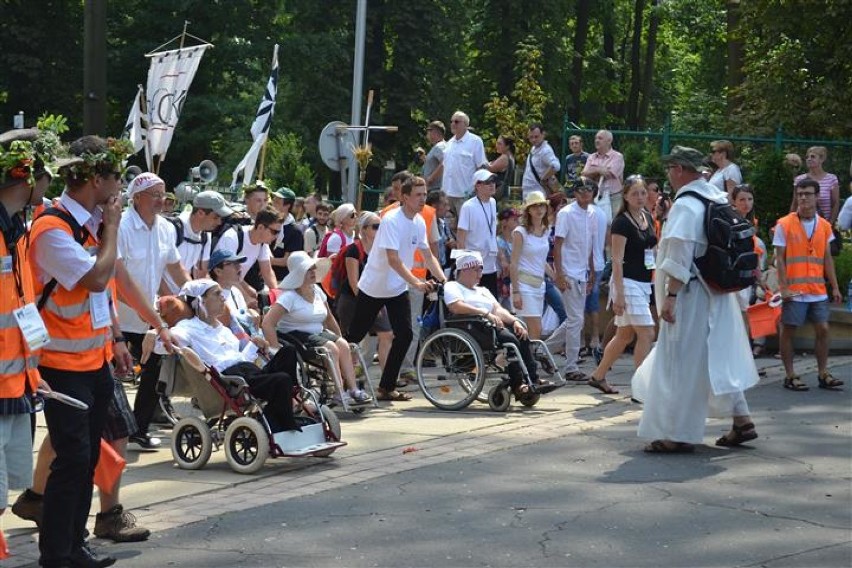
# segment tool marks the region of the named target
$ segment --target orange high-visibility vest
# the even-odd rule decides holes
[[[4,238],[0,237],[0,255],[6,264],[10,260],[17,265],[11,270],[0,272],[0,399],[16,399],[21,397],[27,392],[35,392],[40,375],[37,368],[40,351],[30,352],[14,316],[12,311],[34,301],[32,275],[27,263],[24,237],[19,239],[16,245],[16,255],[11,255]],[[15,279],[16,273],[20,281],[22,296],[19,292]]]
[[[58,284],[44,305],[41,315],[52,341],[42,350],[41,365],[52,368],[76,371],[91,371],[99,369],[112,358],[112,325],[96,330],[92,328],[89,291],[80,284],[70,291]],[[47,231],[56,229],[64,231],[73,237],[72,228],[60,218],[52,215],[42,215],[32,224],[31,241],[35,243],[41,234]],[[88,249],[98,246],[98,241],[90,234],[83,246]],[[111,278],[108,287],[111,304],[116,296],[115,281]],[[35,279],[35,295],[38,302],[44,288],[44,284]]]
[[[421,279],[426,279],[428,272],[426,265],[425,260],[419,250],[415,250],[414,263],[410,270],[412,274]],[[426,225],[426,240],[428,244],[432,225],[435,221],[435,211],[434,207],[428,205],[424,205],[420,213],[424,220]],[[384,217],[387,212],[396,208],[400,207],[400,203],[394,203],[381,210],[380,217]]]
[[[797,213],[793,212],[782,218],[777,223],[783,228],[786,245],[785,250],[786,280],[789,290],[809,295],[823,295],[827,294],[825,283],[824,261],[829,238],[832,233],[831,225],[824,219],[817,215],[815,228],[812,237],[808,239],[804,229]]]

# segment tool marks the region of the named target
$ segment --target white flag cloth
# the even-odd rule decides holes
[[[232,187],[236,186],[242,172],[241,184],[247,185],[253,183],[257,159],[263,146],[267,139],[274,111],[279,71],[278,56],[278,44],[274,48],[272,68],[262,100],[257,111],[255,120],[251,128],[251,132],[253,140],[252,146],[233,172]]]
[[[211,45],[206,44],[152,54],[147,83],[147,105],[150,121],[148,135],[148,154],[151,158],[158,155],[160,163],[164,160],[182,109],[185,103],[188,91],[205,51]]]
[[[145,108],[145,100],[143,86],[139,85],[137,93],[135,97],[125,126],[123,132],[123,137],[128,138],[133,145],[134,153],[138,153],[141,150],[146,147],[146,141],[148,133],[148,124],[149,120]],[[148,161],[148,170],[151,170],[150,156],[145,155]]]

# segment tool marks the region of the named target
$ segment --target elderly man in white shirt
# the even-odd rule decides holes
[[[144,172],[132,180],[126,192],[132,203],[122,215],[118,236],[118,254],[123,260],[131,277],[135,280],[153,307],[164,275],[167,271],[175,283],[181,286],[190,278],[180,262],[181,258],[176,246],[176,236],[175,227],[159,214],[162,210],[165,197],[165,182],[154,173]],[[159,373],[159,357],[152,356],[142,367],[141,379],[134,403],[134,412],[139,429],[129,440],[146,449],[157,448],[159,441],[148,436],[148,428],[158,402],[155,388]],[[150,326],[142,320],[134,309],[123,302],[119,302],[118,311],[121,330],[137,360],[141,360],[143,339]]]
[[[458,111],[452,115],[450,130],[454,135],[447,143],[444,149],[443,161],[437,174],[433,172],[433,176],[442,175],[441,187],[447,196],[450,203],[450,207],[456,217],[471,190],[475,171],[482,167],[487,167],[488,161],[485,154],[483,140],[477,135],[469,132],[469,118],[464,112]]]
[[[574,187],[576,201],[560,210],[557,216],[555,225],[554,266],[556,273],[556,285],[561,290],[567,317],[545,342],[552,353],[563,350],[566,361],[565,380],[586,382],[589,377],[579,370],[577,363],[583,326],[585,301],[587,293],[593,284],[595,276],[594,263],[594,244],[598,234],[598,217],[594,211],[593,201],[597,186],[592,180],[582,177]]]
[[[552,148],[545,139],[545,133],[540,123],[533,123],[529,128],[528,137],[531,147],[522,179],[522,192],[524,200],[531,191],[543,191],[546,195],[551,192],[548,185],[550,179],[559,172],[561,165]]]

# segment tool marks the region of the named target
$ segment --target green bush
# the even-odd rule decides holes
[[[835,269],[839,288],[841,293],[845,296],[847,291],[849,282],[852,281],[852,242],[847,238],[844,243],[844,247],[839,256],[834,257]]]

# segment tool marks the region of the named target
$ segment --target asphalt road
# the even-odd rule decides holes
[[[852,364],[833,372],[847,381],[847,390],[795,393],[782,389],[777,381],[750,390],[748,397],[760,437],[747,447],[731,450],[711,445],[729,426],[717,420],[708,423],[706,443],[692,455],[650,455],[643,453],[634,420],[536,443],[525,440],[521,446],[480,456],[449,461],[244,511],[214,516],[200,522],[154,534],[149,542],[99,549],[120,558],[120,567],[348,566],[541,566],[592,567],[683,566],[852,567]]]

